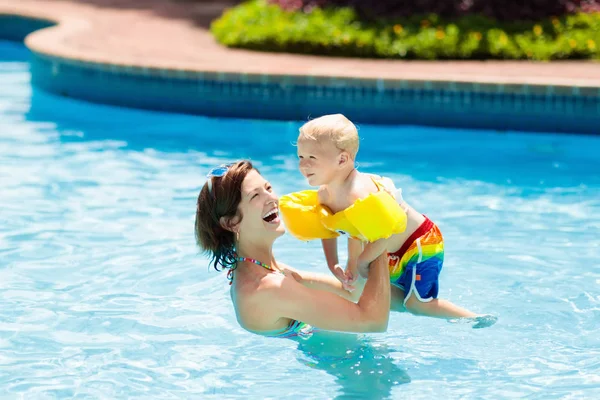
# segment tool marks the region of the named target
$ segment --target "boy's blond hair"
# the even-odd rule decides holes
[[[359,138],[356,126],[342,114],[330,114],[314,119],[304,124],[300,129],[299,139],[326,140],[331,140],[338,149],[348,152],[353,159],[355,159],[359,146]]]

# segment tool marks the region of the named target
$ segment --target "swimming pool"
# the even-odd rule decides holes
[[[294,141],[300,122],[216,119],[104,107],[53,96],[31,88],[26,51],[21,45],[0,41],[0,330],[0,397],[36,398],[255,398],[512,398],[592,398],[600,396],[600,172],[600,137],[361,125],[360,169],[390,175],[403,189],[404,198],[439,224],[446,239],[446,262],[441,278],[441,296],[475,311],[497,314],[500,321],[490,329],[474,330],[468,326],[392,313],[388,333],[377,335],[318,335],[299,341],[269,339],[246,333],[238,326],[230,303],[226,275],[215,273],[194,246],[193,225],[196,196],[207,169],[223,161],[250,156],[280,194],[306,187],[296,168]],[[318,243],[301,243],[286,235],[278,243],[277,256],[299,268],[326,271]]]

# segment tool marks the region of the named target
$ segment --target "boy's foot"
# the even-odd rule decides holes
[[[481,315],[483,316],[479,316],[472,319],[475,323],[472,327],[474,329],[478,329],[490,327],[494,325],[497,322],[498,318],[497,316],[489,315]]]
[[[498,317],[492,315],[486,314],[488,315],[483,315],[471,318],[467,318],[449,319],[448,322],[455,323],[474,323],[472,327],[474,329],[480,329],[490,327],[494,325],[498,321]]]

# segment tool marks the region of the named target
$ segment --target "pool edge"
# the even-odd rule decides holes
[[[327,113],[341,112],[357,122],[387,124],[412,124],[460,128],[583,133],[598,134],[600,123],[600,87],[584,86],[491,83],[358,78],[300,75],[257,74],[191,70],[110,63],[65,56],[60,48],[49,51],[43,47],[48,34],[64,36],[89,27],[85,20],[67,18],[58,20],[30,14],[0,12],[0,18],[16,18],[23,25],[24,41],[32,55],[32,81],[34,85],[58,95],[105,104],[144,109],[227,117],[305,120],[310,117]]]

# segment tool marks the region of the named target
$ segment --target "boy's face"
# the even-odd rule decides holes
[[[313,186],[317,186],[329,184],[334,178],[339,169],[339,160],[341,152],[332,142],[324,139],[317,140],[305,138],[299,138],[297,148],[300,172],[307,178],[309,185]]]

